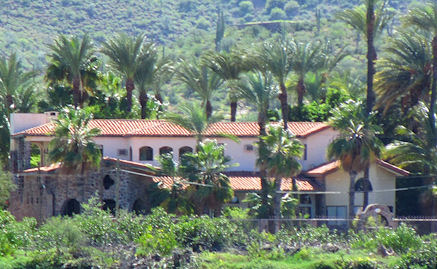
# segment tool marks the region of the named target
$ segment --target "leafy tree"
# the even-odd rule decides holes
[[[184,83],[191,89],[197,93],[201,98],[202,104],[205,108],[205,113],[207,118],[210,118],[212,114],[212,109],[211,100],[213,96],[220,88],[223,82],[223,81],[216,73],[211,71],[206,65],[194,63],[189,63],[183,59],[180,63],[180,66],[176,72],[177,74],[177,79]]]
[[[255,64],[252,60],[248,59],[248,53],[241,51],[232,51],[229,53],[225,52],[219,53],[210,52],[205,54],[202,60],[205,65],[209,67],[209,68],[226,82],[226,86],[229,90],[230,110],[230,119],[233,123],[236,119],[238,96],[236,92],[236,88],[240,78],[242,74],[251,70],[254,68]]]
[[[13,111],[26,112],[30,112],[34,103],[34,88],[35,84],[33,80],[36,74],[35,72],[26,72],[22,66],[21,61],[17,57],[15,53],[12,53],[8,59],[5,57],[0,58],[0,97],[5,104],[5,108],[8,116]]]
[[[97,63],[97,58],[93,56],[94,50],[90,37],[86,35],[81,39],[76,36],[69,38],[61,34],[56,41],[48,47],[51,51],[48,56],[49,62],[46,73],[46,80],[53,83],[66,81],[72,85],[74,103],[75,107],[82,106],[85,100],[85,92],[92,93],[93,83],[97,76],[96,71],[98,66]]]
[[[4,171],[2,166],[0,163],[0,208],[6,208],[8,205],[8,200],[10,197],[10,193],[16,189],[16,185],[13,183],[12,179],[13,175],[10,173],[6,171]]]
[[[282,194],[281,192],[282,178],[293,177],[299,173],[301,169],[301,165],[298,160],[303,156],[303,144],[293,136],[288,130],[284,130],[281,126],[276,126],[272,125],[268,127],[268,135],[262,136],[260,138],[264,143],[266,148],[265,155],[259,156],[262,160],[263,164],[267,170],[268,175],[275,178],[275,188],[273,208],[275,223],[275,232],[279,232],[280,224],[279,220],[281,217],[281,204]],[[293,180],[293,191],[297,191],[297,186],[294,177]]]
[[[217,52],[221,51],[221,44],[224,36],[225,30],[225,22],[224,18],[223,11],[219,10],[217,14],[216,34],[215,41],[215,49]]]
[[[268,119],[267,115],[270,103],[277,94],[277,90],[273,83],[272,77],[270,73],[264,74],[258,72],[256,73],[250,73],[244,77],[237,88],[239,95],[243,98],[250,104],[256,107],[258,114],[259,136],[260,136],[258,150],[258,157],[259,155],[258,164],[260,167],[261,187],[262,191],[261,196],[261,207],[259,208],[258,217],[263,218],[269,217],[270,206],[268,204],[269,184],[266,171],[265,157],[266,153],[266,146],[264,141],[260,138],[267,135],[266,130],[266,123]]]
[[[128,36],[125,34],[120,34],[115,37],[107,41],[103,42],[101,51],[110,59],[109,63],[113,70],[124,76],[126,81],[125,83],[127,103],[127,111],[130,112],[132,108],[132,95],[135,88],[134,80],[138,70],[141,65],[141,57],[143,57],[143,47],[145,38],[144,35],[139,35],[133,38]]]
[[[429,114],[428,115],[430,130],[432,136],[434,140],[434,144],[437,145],[437,133],[435,124],[436,120],[435,115],[435,108],[437,96],[437,2],[434,2],[422,7],[412,9],[406,17],[405,20],[406,24],[414,26],[423,31],[432,33],[433,37],[431,44],[432,54],[432,78],[430,102]]]
[[[9,120],[7,116],[7,111],[5,107],[4,102],[1,102],[0,107],[0,163],[4,165],[6,167],[3,167],[0,165],[0,169],[5,168],[8,166],[9,161],[10,141]]]
[[[340,136],[333,141],[328,147],[328,157],[340,160],[343,169],[348,172],[350,177],[349,188],[349,210],[348,215],[349,219],[353,218],[355,214],[354,210],[355,192],[355,179],[358,173],[365,170],[369,165],[371,161],[380,155],[383,145],[376,135],[381,129],[372,123],[372,117],[368,117],[362,107],[362,103],[351,101],[334,110],[333,115],[330,121],[332,126],[340,131]],[[363,202],[367,207],[367,201]]]
[[[282,117],[285,131],[288,129],[288,99],[287,90],[285,85],[285,81],[292,69],[293,55],[293,50],[294,48],[292,43],[288,41],[284,40],[279,40],[275,42],[267,42],[262,46],[261,50],[258,55],[258,67],[261,71],[266,70],[270,71],[275,78],[279,82],[280,93],[278,96],[281,106]]]
[[[100,130],[96,128],[91,129],[88,125],[93,116],[87,114],[84,110],[76,109],[67,106],[55,122],[56,126],[54,137],[50,143],[49,159],[53,162],[61,162],[62,166],[68,170],[81,172],[82,176],[88,168],[99,166],[102,157],[99,149],[92,139],[99,134]]]

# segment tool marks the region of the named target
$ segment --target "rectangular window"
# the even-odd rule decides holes
[[[307,160],[307,153],[308,155],[307,150],[307,144],[304,144],[304,152],[303,156],[304,154],[303,159],[306,160]]]
[[[127,156],[128,154],[128,153],[127,149],[118,149],[117,153],[119,157],[120,156]]]
[[[328,218],[333,219],[346,219],[347,213],[347,207],[345,206],[327,206],[327,214]],[[337,226],[341,226],[346,224],[346,222],[344,221],[328,221],[328,225]]]

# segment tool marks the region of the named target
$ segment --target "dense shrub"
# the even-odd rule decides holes
[[[205,216],[193,217],[192,218],[184,217],[180,218],[175,231],[177,240],[184,246],[192,247],[194,251],[207,250],[220,250],[232,243],[232,238],[237,226],[225,218],[212,218]]]
[[[388,249],[392,249],[394,251],[399,254],[406,253],[411,250],[419,249],[422,245],[422,240],[419,236],[414,229],[402,223],[397,229],[392,229],[384,227],[380,228],[373,232],[363,233],[365,232],[360,232],[354,236],[354,239],[352,245],[356,248],[365,248],[372,251],[376,251],[378,247],[382,246]]]
[[[279,8],[276,7],[272,9],[270,13],[270,19],[273,20],[281,20],[286,18],[286,15],[283,9]]]
[[[293,0],[291,0],[284,6],[284,10],[288,17],[291,18],[297,15],[299,11],[300,6],[298,5],[300,4]]]

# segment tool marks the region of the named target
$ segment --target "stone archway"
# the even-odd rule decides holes
[[[367,206],[365,210],[357,215],[359,219],[357,228],[360,229],[364,229],[366,228],[366,224],[369,217],[373,217],[375,220],[380,219],[382,224],[388,227],[395,228],[397,227],[397,223],[393,220],[394,215],[393,214],[390,210],[388,206],[384,205],[372,204],[368,206]]]
[[[142,199],[138,199],[133,203],[132,210],[137,214],[143,214],[148,212],[149,210],[149,208],[146,202]]]
[[[72,216],[75,214],[80,214],[81,210],[81,207],[79,202],[75,199],[70,199],[66,201],[65,201],[62,207],[61,214],[63,216]]]
[[[102,209],[106,211],[109,210],[114,216],[115,212],[116,204],[115,200],[111,199],[105,199],[104,201],[103,199],[103,204]]]

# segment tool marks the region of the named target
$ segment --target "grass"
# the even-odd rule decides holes
[[[327,253],[317,249],[304,249],[291,256],[287,256],[277,259],[271,259],[264,257],[253,258],[247,255],[227,253],[219,253],[205,252],[199,255],[200,268],[207,269],[219,268],[226,269],[240,269],[259,268],[280,269],[284,268],[291,269],[304,269],[327,268],[346,268],[353,265],[359,268],[368,268],[366,267],[359,267],[367,264],[374,265],[374,268],[392,268],[394,264],[398,261],[399,257],[383,257],[361,251],[340,251],[336,253]]]

